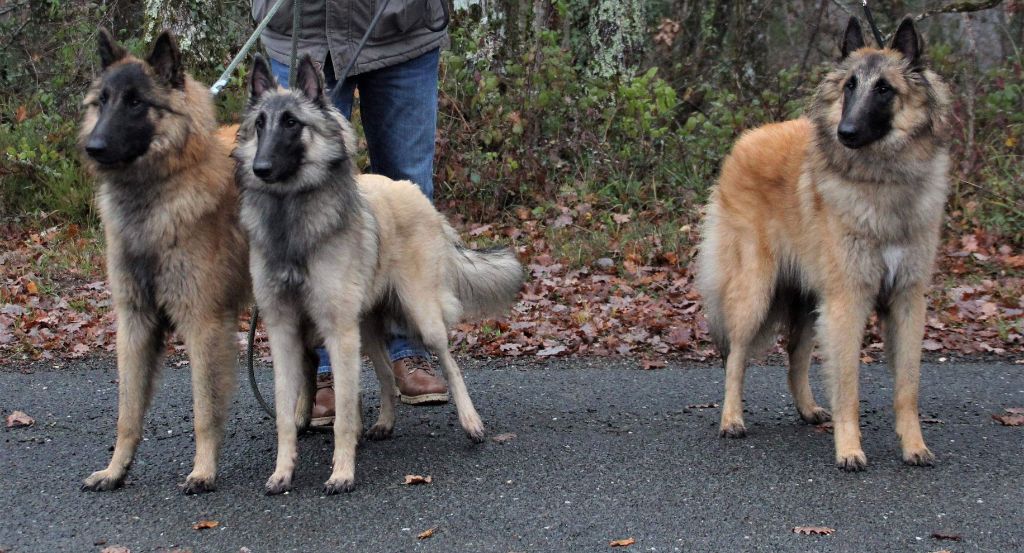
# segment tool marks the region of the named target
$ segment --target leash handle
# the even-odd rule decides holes
[[[263,31],[267,26],[272,18],[287,0],[277,0],[241,49],[232,60],[215,83],[210,88],[211,94],[215,96],[219,94],[224,87],[228,84],[229,78],[239,64],[246,56],[249,51],[256,42]]]
[[[368,41],[370,36],[391,0],[383,0],[379,9],[374,15],[348,63],[338,77],[335,85],[331,93],[330,104],[336,104],[339,98],[345,81],[355,64],[359,55]]]
[[[862,5],[865,15],[879,48],[885,48],[884,40],[880,31],[875,21],[867,0],[862,0]]]

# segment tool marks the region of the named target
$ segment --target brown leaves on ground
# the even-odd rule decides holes
[[[794,533],[802,535],[831,535],[835,533],[835,529],[829,527],[817,526],[797,526],[792,529]]]
[[[84,237],[77,225],[68,225],[35,232],[21,231],[0,227],[5,247],[0,253],[0,352],[25,352],[36,358],[78,358],[88,353],[113,350],[115,325],[110,309],[110,293],[102,275],[102,258],[94,237]]]
[[[610,547],[627,547],[635,543],[636,541],[634,538],[630,537],[629,538],[613,540],[609,543]]]
[[[495,443],[502,444],[509,442],[517,438],[517,433],[503,433],[494,436],[490,439]]]
[[[32,417],[21,411],[14,411],[6,417],[6,428],[14,428],[32,426],[35,421]]]
[[[644,369],[661,368],[669,356],[702,361],[715,356],[689,266],[700,236],[686,224],[671,243],[663,243],[659,230],[674,214],[663,212],[599,213],[585,201],[547,210],[516,209],[514,218],[482,225],[461,224],[472,247],[514,244],[529,275],[518,301],[505,318],[457,325],[452,332],[452,345],[463,353],[482,356],[528,357],[636,355]],[[22,353],[35,359],[70,358],[114,350],[115,323],[97,237],[72,224],[35,231],[0,226],[0,234],[9,248],[0,252],[0,354]],[[979,231],[950,237],[940,250],[936,281],[930,293],[923,350],[964,354],[1019,355],[1024,351],[1024,254]],[[601,248],[569,260],[566,256],[582,250],[565,247],[565,242],[581,235],[601,236]],[[876,331],[871,331],[872,350],[884,347]],[[875,359],[878,351],[865,351],[865,357]],[[259,342],[261,355],[266,349],[266,341]]]
[[[931,535],[932,538],[937,540],[958,541],[962,541],[962,535],[945,532],[933,532]]]
[[[417,540],[424,540],[433,537],[438,527],[433,527],[419,533],[417,536]]]
[[[221,524],[217,521],[213,520],[201,520],[193,524],[192,528],[198,531],[216,528]]]
[[[1006,408],[1004,414],[993,414],[992,418],[1004,426],[1024,426],[1024,408]]]
[[[407,485],[413,485],[428,484],[432,483],[432,478],[430,475],[424,476],[412,474],[405,475],[404,484]]]
[[[130,548],[120,545],[111,545],[102,549],[100,553],[131,553]]]

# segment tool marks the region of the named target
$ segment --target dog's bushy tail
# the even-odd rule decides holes
[[[446,237],[452,246],[451,259],[449,266],[449,281],[452,289],[462,306],[462,319],[477,319],[498,316],[514,302],[523,283],[524,275],[522,267],[513,251],[509,248],[492,248],[477,250],[466,247],[453,229],[445,225]]]

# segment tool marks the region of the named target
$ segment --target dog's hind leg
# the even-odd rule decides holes
[[[356,449],[361,429],[361,415],[359,402],[360,388],[359,382],[360,370],[360,339],[359,324],[357,320],[340,320],[334,329],[325,329],[325,339],[332,365],[335,398],[334,448],[332,473],[324,486],[325,493],[329,495],[352,491],[355,486],[355,469]],[[351,309],[353,315],[358,311]]]
[[[210,316],[209,320],[190,325],[186,330],[184,338],[192,366],[193,406],[196,448],[193,470],[186,479],[183,490],[187,494],[203,493],[215,490],[216,468],[230,402],[235,386],[237,351],[234,334],[237,322],[233,313],[223,313]]]
[[[315,348],[308,345],[304,348],[302,371],[303,385],[300,386],[296,409],[296,425],[299,432],[305,431],[310,425],[312,417],[312,412],[316,391],[316,381],[319,362],[319,357]]]
[[[274,372],[275,410],[278,442],[275,470],[266,483],[266,494],[271,495],[279,494],[291,489],[297,455],[297,434],[296,413],[301,387],[305,385],[303,364],[305,350],[298,316],[292,309],[284,307],[270,311],[263,306],[270,346]]]
[[[787,346],[787,351],[789,364],[788,371],[788,384],[800,417],[809,424],[819,424],[832,420],[829,412],[818,405],[813,396],[809,381],[809,371],[814,343],[814,333],[813,314],[809,311],[810,307],[799,300],[794,302],[790,319]]]
[[[883,320],[888,361],[895,379],[894,394],[895,428],[901,440],[903,460],[909,465],[925,466],[934,464],[934,456],[924,443],[918,412],[918,402],[921,350],[925,322],[926,304],[923,286],[916,286],[902,291],[896,296]]]
[[[485,434],[484,426],[471,400],[460,369],[450,352],[447,333],[442,310],[438,302],[425,301],[408,307],[410,321],[421,336],[426,347],[436,354],[445,373],[462,428],[473,442],[479,443],[483,442]],[[430,298],[431,295],[421,294],[417,298]]]
[[[380,410],[378,418],[374,425],[364,433],[366,438],[372,440],[381,440],[390,437],[394,427],[396,416],[396,398],[397,392],[393,372],[380,325],[374,325],[363,328],[363,342],[366,346],[366,352],[374,368],[380,387]]]
[[[130,309],[117,309],[118,412],[116,445],[110,462],[106,469],[95,472],[85,479],[81,489],[91,491],[104,491],[120,488],[142,436],[144,416],[152,397],[155,378],[158,368],[165,330],[155,313],[143,313]]]

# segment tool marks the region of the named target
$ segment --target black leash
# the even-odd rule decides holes
[[[885,47],[884,40],[882,35],[875,21],[867,0],[862,0],[862,5],[865,15],[875,39],[880,49]]]
[[[361,52],[368,41],[370,36],[387,8],[390,0],[383,0],[380,7],[371,20],[363,36],[357,46],[353,55],[338,77],[330,98],[331,104],[336,104],[340,96],[344,83],[355,64]],[[448,0],[439,0],[442,8],[443,20],[438,26],[431,26],[428,22],[423,25],[432,32],[438,32],[442,31],[448,27],[450,20],[450,14],[448,4]],[[430,13],[431,0],[424,0],[427,13]]]

